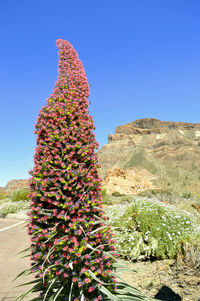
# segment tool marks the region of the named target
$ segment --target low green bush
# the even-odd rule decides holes
[[[11,198],[11,200],[14,202],[16,202],[28,200],[29,189],[27,188],[21,188],[16,190],[12,193]]]
[[[154,257],[158,259],[171,258],[175,258],[181,250],[180,245],[180,241],[187,241],[188,238],[198,232],[194,217],[190,214],[176,209],[171,206],[154,201],[136,199],[130,204],[119,208],[119,205],[115,211],[112,207],[112,213],[108,214],[110,217],[110,222],[116,235],[116,248],[119,253],[126,258],[134,259]]]
[[[16,203],[12,203],[6,204],[0,209],[0,217],[4,217],[8,215],[8,214],[19,213],[21,211],[27,211],[25,210],[29,209],[29,203],[25,201],[20,201]]]

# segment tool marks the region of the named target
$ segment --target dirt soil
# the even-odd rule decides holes
[[[175,263],[175,260],[164,260],[160,261],[149,262],[151,261],[142,262],[128,263],[128,267],[138,272],[121,272],[120,274],[125,281],[137,288],[141,291],[147,296],[155,298],[159,300],[168,301],[200,301],[200,269],[191,268],[182,264]]]

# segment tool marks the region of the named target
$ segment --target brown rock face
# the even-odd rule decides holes
[[[181,122],[163,121],[153,118],[147,118],[134,121],[116,128],[115,133],[108,136],[108,144],[103,146],[98,152],[98,158],[101,165],[100,176],[104,178],[106,182],[105,186],[109,184],[108,177],[113,178],[117,175],[111,175],[109,170],[119,168],[120,170],[130,174],[130,169],[137,173],[141,170],[145,170],[154,175],[154,179],[148,179],[151,183],[149,187],[173,189],[179,189],[194,192],[198,192],[200,188],[200,123],[189,123]],[[126,173],[126,182],[130,182],[128,191],[137,191],[131,187],[133,186],[129,177]],[[117,192],[123,186],[121,180],[121,184],[114,185]],[[118,175],[118,180],[123,177]],[[114,191],[113,187],[108,189]],[[147,189],[145,185],[142,189]]]
[[[147,170],[143,169],[139,170],[135,169],[127,169],[123,170],[119,168],[113,168],[107,172],[107,174],[103,182],[104,187],[106,187],[108,195],[117,192],[121,194],[136,194],[146,189],[154,188],[153,184],[152,184],[151,180],[155,178],[155,176],[149,173]]]
[[[145,119],[140,119],[124,125],[120,126],[117,127],[115,133],[118,134],[128,134],[128,135],[132,134],[137,135],[137,134],[142,135],[142,134],[146,135],[147,134],[158,133],[167,132],[172,129],[177,130],[183,130],[200,129],[200,123],[195,124],[195,123],[176,122],[168,121],[161,121],[155,118],[143,118]]]

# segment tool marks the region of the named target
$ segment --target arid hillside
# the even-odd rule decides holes
[[[104,185],[110,193],[118,192],[121,193],[137,193],[143,190],[154,188],[170,189],[177,192],[200,192],[200,123],[196,124],[192,123],[176,122],[171,121],[167,122],[152,118],[146,118],[137,120],[133,122],[117,127],[114,134],[108,136],[108,144],[103,146],[98,152],[98,159],[102,166],[100,173],[104,180]],[[127,185],[123,185],[126,181]]]
[[[20,180],[14,179],[12,180],[11,180],[7,183],[5,187],[0,187],[0,195],[8,195],[8,196],[12,194],[13,192],[14,191],[18,189],[26,187],[25,188],[29,187],[28,186],[28,181],[30,180],[22,179],[18,179]]]

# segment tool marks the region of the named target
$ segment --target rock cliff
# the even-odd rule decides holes
[[[136,185],[141,185],[139,191],[151,188],[164,188],[169,189],[196,192],[200,192],[200,123],[189,123],[181,122],[163,121],[153,118],[146,118],[137,120],[127,124],[117,127],[114,134],[108,136],[108,144],[103,146],[98,152],[98,159],[102,166],[100,173],[104,180],[104,184],[108,189],[108,191],[130,191],[127,193],[137,193],[139,189],[130,189]],[[145,170],[148,175],[148,181],[142,184],[139,174],[141,170]],[[127,187],[124,186],[121,175],[119,175],[119,170],[126,173],[127,182],[133,182],[126,185]],[[112,175],[117,173],[118,169],[118,180]],[[138,177],[138,181],[133,179]],[[114,185],[117,180],[118,184]],[[108,184],[114,181],[112,184]]]

